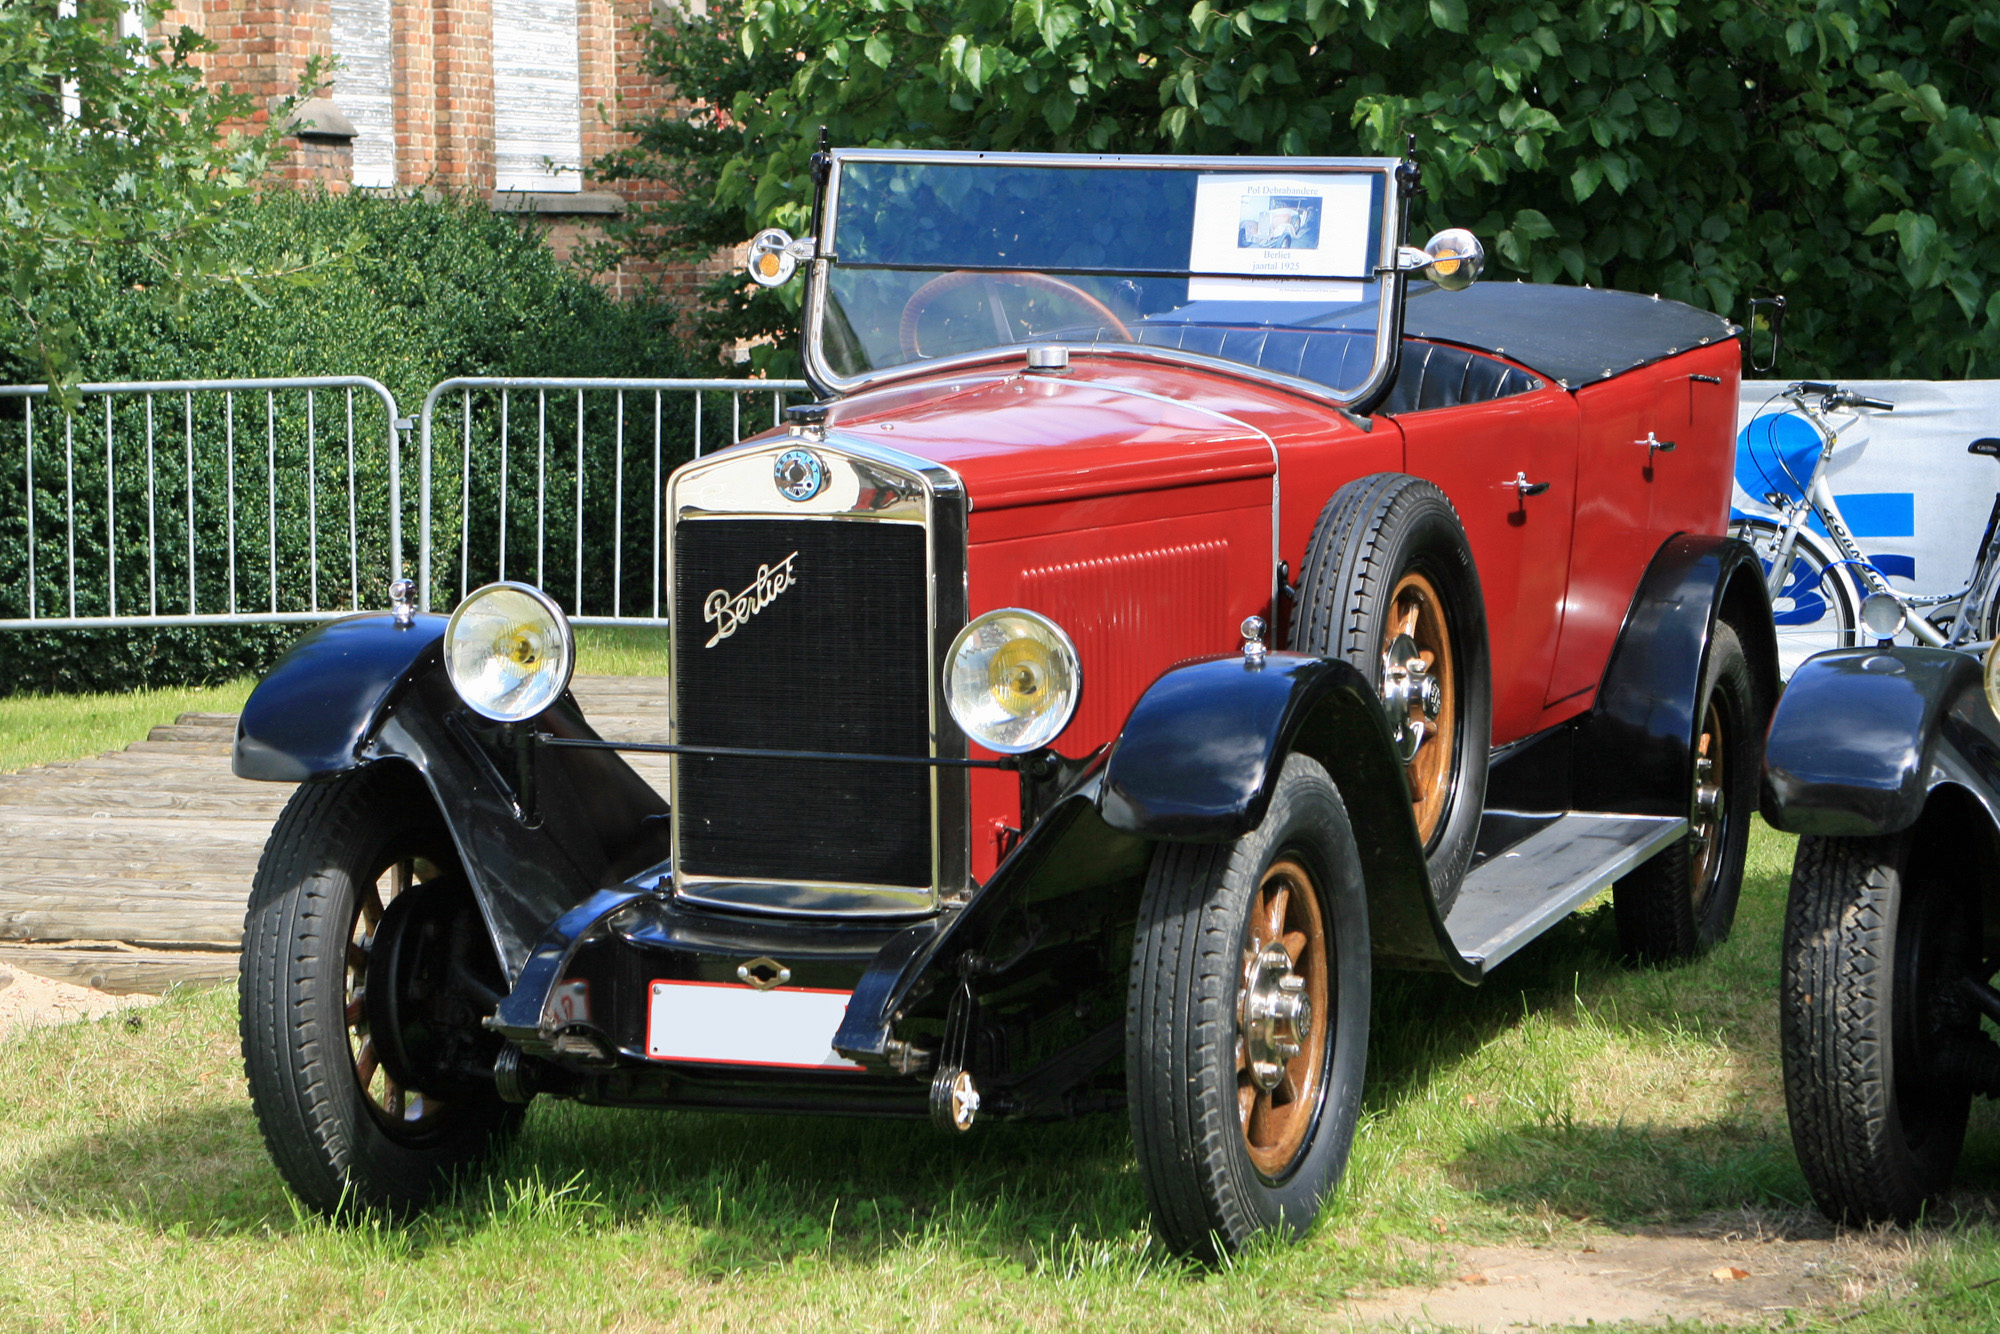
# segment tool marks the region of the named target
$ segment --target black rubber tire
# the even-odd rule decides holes
[[[1416,572],[1429,578],[1445,603],[1458,689],[1452,771],[1446,809],[1425,844],[1433,892],[1441,914],[1450,909],[1471,861],[1483,812],[1491,738],[1491,672],[1484,604],[1474,559],[1455,509],[1436,485],[1405,474],[1377,474],[1352,481],[1338,490],[1323,509],[1310,538],[1301,570],[1290,644],[1297,651],[1349,661],[1380,688],[1383,674],[1383,637],[1393,591],[1404,574]]]
[[[1931,977],[1966,965],[1960,955],[1980,949],[1977,909],[1967,886],[1910,875],[1911,836],[1907,833],[1869,838],[1801,837],[1787,903],[1780,1001],[1781,1052],[1788,1114],[1795,1152],[1818,1206],[1832,1219],[1854,1225],[1912,1221],[1948,1187],[1962,1147],[1971,1095],[1966,1086],[1931,1074],[1917,1033]]]
[[[328,1216],[378,1212],[399,1216],[424,1207],[487,1155],[498,1139],[519,1123],[520,1110],[490,1095],[460,1097],[445,1105],[434,1124],[410,1131],[389,1127],[368,1102],[358,1080],[346,1019],[347,946],[361,907],[362,889],[402,856],[422,856],[442,866],[457,866],[452,844],[420,779],[402,765],[381,763],[299,786],[276,823],[259,863],[247,911],[239,983],[240,1035],[250,1094],[263,1137],[282,1177],[305,1205]]]
[[[1712,631],[1695,708],[1696,741],[1712,704],[1723,733],[1722,797],[1719,812],[1718,855],[1709,862],[1698,892],[1696,881],[1703,843],[1695,830],[1614,884],[1613,907],[1621,948],[1630,961],[1646,964],[1676,963],[1698,957],[1729,936],[1739,900],[1749,832],[1755,807],[1765,718],[1757,706],[1758,693],[1738,635],[1727,622],[1717,621]],[[1691,753],[1688,782],[1691,808],[1700,778]]]
[[[1260,828],[1228,844],[1160,844],[1154,850],[1137,926],[1128,993],[1126,1062],[1132,1135],[1156,1231],[1171,1250],[1209,1262],[1236,1251],[1258,1233],[1303,1234],[1345,1170],[1359,1113],[1368,1039],[1371,964],[1367,912],[1358,854],[1343,804],[1323,766],[1296,753],[1286,760]],[[1282,856],[1295,857],[1311,872],[1327,936],[1329,1017],[1316,1017],[1310,1041],[1323,1044],[1317,1108],[1291,1164],[1274,1180],[1252,1163],[1237,1099],[1238,996],[1243,985],[1248,910],[1265,870]]]

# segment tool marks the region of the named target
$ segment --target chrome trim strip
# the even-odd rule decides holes
[[[809,263],[802,313],[803,354],[809,379],[836,392],[849,393],[907,375],[942,371],[1016,354],[1025,357],[1027,344],[1013,344],[949,358],[925,360],[848,377],[836,375],[821,353],[829,266],[835,253],[834,230],[843,162],[988,163],[1000,165],[1047,165],[1075,167],[1208,169],[1222,171],[1284,170],[1289,171],[1333,170],[1378,173],[1386,178],[1378,270],[1394,266],[1403,228],[1403,202],[1395,170],[1400,161],[1392,158],[1308,158],[1099,155],[1073,154],[948,152],[928,150],[834,149],[824,189],[815,259]],[[1380,280],[1374,365],[1359,389],[1349,396],[1333,392],[1327,386],[1212,358],[1182,354],[1195,363],[1232,367],[1339,405],[1365,400],[1386,382],[1392,337],[1401,324],[1390,317],[1401,286],[1399,279],[1385,274]]]
[[[662,553],[665,585],[675,597],[673,536],[682,520],[764,518],[803,522],[876,522],[922,524],[928,531],[926,581],[930,627],[927,712],[933,758],[967,759],[965,736],[946,719],[938,684],[944,651],[968,618],[965,577],[968,503],[962,480],[950,468],[845,433],[796,428],[784,435],[753,442],[687,464],[668,477],[666,502],[669,529]],[[769,881],[681,873],[678,799],[671,804],[673,891],[682,900],[749,912],[783,915],[904,916],[933,912],[942,899],[961,896],[970,884],[970,776],[966,767],[931,768],[932,884],[921,888],[830,882]],[[824,456],[833,475],[818,495],[803,503],[781,497],[771,473],[776,457],[798,447]],[[670,680],[678,679],[676,635],[668,640]],[[669,756],[669,791],[678,792],[679,757]],[[883,500],[882,490],[910,482],[912,493]],[[669,718],[669,743],[681,744],[677,710]],[[863,483],[868,484],[868,504],[862,505]]]

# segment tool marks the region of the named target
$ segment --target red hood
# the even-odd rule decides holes
[[[828,426],[949,467],[962,478],[976,511],[1264,476],[1274,471],[1273,445],[1262,431],[1229,414],[1161,396],[1155,388],[1139,389],[1107,377],[1019,375],[885,388],[843,401],[830,412]]]

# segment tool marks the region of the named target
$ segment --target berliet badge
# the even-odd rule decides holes
[[[798,554],[795,550],[774,565],[760,564],[755,579],[744,589],[732,595],[725,589],[715,589],[708,594],[704,602],[704,620],[717,627],[703,647],[708,648],[733,635],[741,625],[797,582],[793,562]]]
[[[795,502],[804,502],[812,499],[823,489],[827,477],[826,468],[816,456],[805,449],[793,448],[785,451],[778,456],[774,465],[774,479],[782,495]]]

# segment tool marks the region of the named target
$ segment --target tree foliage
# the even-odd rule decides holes
[[[1256,0],[1174,7],[1131,0],[739,0],[653,31],[648,66],[697,106],[639,122],[640,147],[597,165],[600,175],[664,178],[679,197],[629,217],[620,241],[645,253],[699,255],[772,224],[804,230],[811,202],[807,161],[821,124],[836,145],[1293,155],[1398,155],[1411,135],[1427,173],[1415,230],[1469,225],[1489,244],[1490,274],[1660,292],[1742,319],[1749,296],[1782,291],[1791,301],[1789,373],[1945,377],[2000,373],[2000,11],[1987,0]],[[755,337],[788,329],[797,287],[752,296],[734,279],[718,283],[710,336]],[[775,369],[790,363],[788,339],[762,356]]]
[[[60,386],[75,382],[79,311],[137,259],[142,277],[130,280],[173,305],[216,285],[250,286],[299,266],[293,260],[259,272],[233,262],[230,240],[243,215],[227,206],[250,193],[278,156],[289,107],[280,105],[262,130],[253,134],[224,132],[228,123],[246,121],[254,109],[250,98],[206,85],[193,60],[211,44],[185,27],[161,40],[122,38],[116,21],[123,4],[89,0],[63,15],[54,3],[0,4],[0,298],[0,352],[14,366]],[[166,10],[165,0],[147,0],[148,20],[156,25]]]

